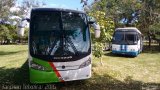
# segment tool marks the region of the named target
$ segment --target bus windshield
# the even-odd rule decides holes
[[[35,12],[31,14],[30,34],[30,52],[32,56],[36,57],[42,57],[42,59],[54,60],[55,59],[70,59],[76,57],[80,57],[88,55],[90,52],[90,36],[88,28],[87,20],[86,19],[86,15],[82,13],[62,12],[58,11],[56,12]]]
[[[133,45],[137,44],[137,33],[136,32],[128,31],[116,31],[118,32],[114,32],[116,33],[114,34],[112,43],[115,44],[120,44],[129,45]]]

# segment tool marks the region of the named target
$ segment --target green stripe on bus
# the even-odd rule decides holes
[[[30,82],[33,83],[45,83],[56,82],[60,82],[60,81],[56,74],[53,70],[49,63],[48,62],[37,58],[34,58],[32,59],[33,61],[34,62],[45,67],[46,69],[46,71],[42,71],[33,69],[32,68],[28,69],[30,70]]]
[[[45,67],[47,71],[53,71],[53,70],[49,63],[48,62],[48,61],[43,60],[36,58],[33,57],[33,62],[34,62]]]

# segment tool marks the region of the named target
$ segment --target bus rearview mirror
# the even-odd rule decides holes
[[[95,30],[95,38],[99,38],[100,36],[100,30]]]
[[[27,22],[30,22],[30,19],[28,18],[26,18]]]
[[[21,20],[24,21],[26,20],[29,24],[30,21],[30,18],[25,18]]]
[[[99,38],[100,37],[100,33],[101,33],[99,24],[95,23],[94,23],[92,24],[91,24],[94,29],[95,37],[95,38]]]
[[[96,22],[95,18],[94,18],[90,16],[88,16],[88,23],[91,24],[95,23]]]
[[[26,18],[22,19],[18,26],[18,32],[17,33],[19,37],[23,37],[24,36],[25,26],[28,24],[26,23],[31,21],[30,20],[29,18]]]
[[[18,31],[18,35],[19,37],[23,37],[24,35],[24,28],[19,28]]]

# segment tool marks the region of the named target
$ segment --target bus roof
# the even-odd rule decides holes
[[[115,32],[116,31],[121,31],[126,29],[127,30],[135,31],[141,34],[141,32],[135,27],[126,27],[124,28],[116,28]]]
[[[85,13],[85,12],[77,10],[68,9],[60,8],[47,8],[43,7],[45,8],[33,8],[32,11],[64,11],[68,12],[81,13]]]

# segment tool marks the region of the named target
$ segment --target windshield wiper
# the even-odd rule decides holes
[[[71,40],[71,38],[69,37],[67,37],[66,41],[70,44],[76,55],[77,54],[78,55],[79,54],[78,51]]]
[[[49,54],[50,56],[57,43],[59,39],[57,38],[56,37],[53,41],[55,42],[51,45],[51,49],[49,50]]]

